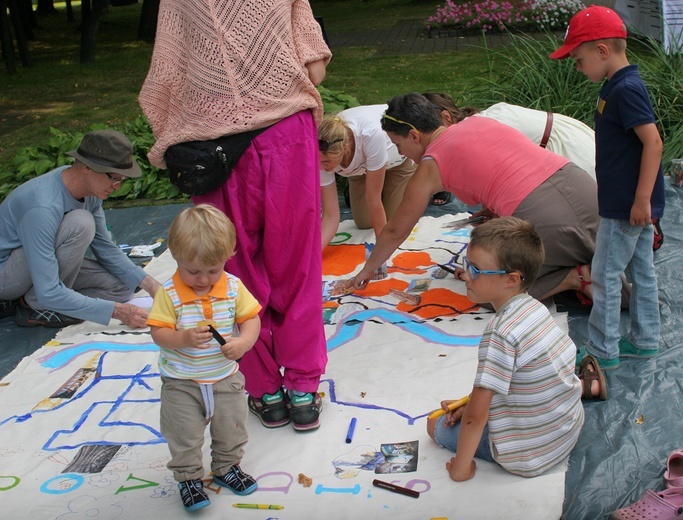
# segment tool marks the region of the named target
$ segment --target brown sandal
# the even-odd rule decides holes
[[[591,299],[586,296],[584,292],[585,287],[592,284],[591,280],[586,280],[586,278],[583,274],[581,265],[577,265],[577,270],[581,287],[580,289],[576,291],[576,295],[581,304],[585,307],[592,307],[593,303]],[[589,270],[590,273],[590,267]]]
[[[582,399],[591,400],[598,399],[602,401],[607,400],[607,387],[604,375],[595,357],[588,353],[581,361],[578,372],[578,376],[582,383]],[[598,395],[593,395],[592,390],[592,384],[596,380],[599,384],[599,391]]]

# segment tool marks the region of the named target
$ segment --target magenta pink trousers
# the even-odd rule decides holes
[[[245,354],[240,363],[240,369],[246,377],[246,390],[254,397],[275,393],[283,384],[287,389],[315,393],[328,360],[322,318],[322,271],[319,160],[316,126],[311,112],[303,111],[280,121],[256,137],[237,164],[227,182],[214,192],[193,198],[194,204],[209,203],[224,211],[234,224],[237,232],[236,254],[226,263],[226,270],[238,276],[263,307],[260,315],[262,328],[255,346]]]

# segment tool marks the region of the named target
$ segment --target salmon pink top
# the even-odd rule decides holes
[[[321,60],[329,61],[331,54],[323,38],[320,26],[314,18],[308,0],[161,0],[154,49],[149,71],[139,96],[139,103],[152,128],[156,141],[148,155],[150,162],[157,167],[165,167],[163,156],[169,146],[181,142],[212,139],[225,135],[231,135],[269,126],[303,110],[313,110],[317,122],[321,121],[323,109],[320,95],[308,76],[306,64]]]
[[[478,116],[473,116],[449,127],[428,146],[422,160],[430,157],[436,161],[439,168],[443,186],[465,204],[470,205],[481,204],[499,216],[511,216],[522,201],[535,189],[561,168],[569,163],[568,159],[540,147],[519,131],[489,118]]]

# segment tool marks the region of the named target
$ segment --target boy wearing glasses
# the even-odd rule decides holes
[[[526,477],[540,475],[568,457],[578,439],[584,420],[582,403],[582,381],[574,373],[576,347],[567,334],[557,325],[545,306],[525,293],[536,278],[544,259],[543,243],[532,224],[514,217],[502,217],[482,224],[473,230],[464,263],[465,269],[463,276],[469,298],[476,303],[491,303],[496,311],[479,344],[477,371],[468,404],[436,418],[428,419],[428,434],[440,445],[456,453],[446,464],[451,479],[458,482],[473,478],[476,470],[475,457],[498,464],[511,473]],[[594,358],[586,369],[586,397],[606,397],[604,379]],[[446,400],[440,403],[445,411],[452,401]]]
[[[16,325],[28,327],[41,326],[60,328],[87,320],[105,325],[114,318],[133,328],[146,327],[147,310],[126,302],[139,286],[153,297],[160,284],[132,262],[113,242],[107,228],[102,202],[116,190],[124,179],[141,177],[142,172],[133,157],[133,146],[124,134],[111,130],[100,130],[85,134],[77,149],[66,153],[75,159],[74,164],[60,167],[28,181],[14,190],[0,205],[0,318],[14,316]],[[89,247],[97,260],[83,257]]]

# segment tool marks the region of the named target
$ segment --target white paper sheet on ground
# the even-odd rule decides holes
[[[435,445],[425,433],[425,417],[443,398],[459,398],[470,391],[476,365],[476,345],[490,313],[460,314],[448,303],[465,289],[454,277],[434,278],[437,263],[446,264],[466,246],[467,230],[452,231],[441,226],[456,217],[422,218],[407,243],[388,261],[389,279],[372,283],[367,294],[332,296],[325,302],[329,360],[320,388],[324,403],[319,431],[297,434],[290,426],[267,431],[252,414],[247,418],[250,440],[241,467],[258,479],[259,489],[248,497],[239,497],[210,485],[211,506],[194,514],[198,518],[269,519],[296,520],[366,517],[397,520],[451,518],[548,520],[561,517],[565,464],[534,480],[513,476],[493,464],[478,461],[476,478],[463,484],[450,481],[444,466],[451,454]],[[174,480],[166,467],[170,455],[159,431],[159,379],[157,369],[157,349],[147,331],[134,331],[114,321],[106,327],[88,322],[62,330],[56,338],[61,344],[40,349],[3,380],[0,390],[0,491],[3,518],[62,519],[185,518]],[[351,222],[343,222],[335,246],[325,251],[325,267],[325,281],[350,278],[363,262],[362,242],[373,240],[372,233],[356,231]],[[372,461],[381,444],[419,440],[418,466],[416,472],[375,475]],[[405,291],[412,280],[431,278],[418,306],[410,307],[389,294],[390,287]],[[170,276],[176,266],[167,251],[148,266],[147,271],[162,281]],[[375,477],[422,493],[417,499],[373,487]],[[283,510],[257,511],[232,508],[235,503],[282,504]],[[344,442],[351,417],[358,418],[352,443]],[[210,441],[208,431],[203,455],[208,477]],[[313,479],[310,488],[297,483],[300,472]],[[559,314],[558,321],[566,328],[566,318]]]

